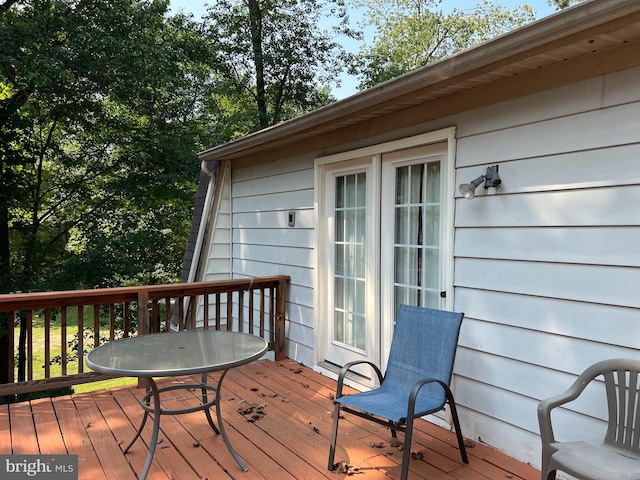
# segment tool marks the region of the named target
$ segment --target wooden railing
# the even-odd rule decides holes
[[[108,378],[95,372],[85,372],[84,357],[86,352],[104,342],[133,335],[164,331],[170,332],[191,329],[210,329],[242,331],[263,337],[278,360],[285,358],[285,309],[287,276],[271,276],[218,281],[103,289],[0,295],[0,313],[8,327],[8,353],[8,377],[13,383],[0,384],[0,397],[71,386]],[[39,361],[33,361],[37,352]],[[36,368],[43,370],[36,375]]]

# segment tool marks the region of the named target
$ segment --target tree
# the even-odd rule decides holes
[[[335,83],[345,64],[346,53],[335,37],[340,34],[356,38],[357,34],[348,28],[348,18],[343,0],[218,0],[209,7],[205,20],[206,34],[212,46],[210,63],[218,74],[221,88],[220,109],[232,117],[242,110],[247,120],[242,129],[231,134],[240,135],[275,124],[331,102],[328,86]],[[331,31],[319,28],[320,21],[326,14],[338,22]],[[229,123],[238,125],[238,121]],[[232,101],[226,105],[221,103]]]
[[[211,89],[210,72],[198,60],[206,51],[193,23],[184,15],[166,19],[167,1],[118,0],[89,2],[78,0],[36,0],[19,2],[0,16],[0,147],[0,229],[2,246],[10,245],[11,250],[1,252],[3,291],[107,286],[129,277],[125,273],[101,272],[100,262],[88,267],[88,260],[118,259],[122,264],[138,266],[131,277],[156,283],[157,263],[167,262],[174,276],[180,269],[160,253],[181,257],[189,226],[189,214],[199,167],[194,155],[201,143],[208,145],[213,138],[206,133],[212,120],[198,108]],[[160,205],[174,205],[153,221],[141,219],[136,238],[138,251],[153,250],[157,256],[144,262],[128,255],[127,226],[144,217]],[[172,248],[157,248],[159,237],[172,244]],[[182,242],[165,232],[178,229]],[[111,248],[86,253],[105,244],[107,238]],[[84,269],[73,271],[81,263]],[[162,274],[165,281],[172,275]]]
[[[0,292],[100,287],[133,283],[156,283],[177,278],[190,224],[190,213],[198,175],[198,163],[194,152],[213,143],[210,115],[201,108],[214,87],[209,68],[200,62],[207,49],[192,20],[186,16],[166,17],[168,1],[103,0],[98,2],[79,0],[17,0],[0,4]],[[0,381],[6,381],[6,334],[14,321],[6,316],[0,318]]]
[[[375,27],[376,33],[372,46],[363,46],[356,56],[350,71],[361,78],[359,89],[368,88],[448,56],[454,53],[495,37],[534,19],[533,9],[526,5],[510,10],[493,4],[486,0],[470,12],[455,9],[446,15],[441,8],[441,0],[365,0],[359,5],[368,8],[364,24]]]
[[[579,3],[580,3],[585,0],[547,0],[549,5],[553,6],[554,4],[558,10],[564,9],[569,7],[574,4]]]

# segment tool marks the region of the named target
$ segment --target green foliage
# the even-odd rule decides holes
[[[215,141],[211,124],[216,120],[202,109],[214,88],[209,68],[202,63],[207,49],[192,20],[185,16],[167,17],[167,1],[115,0],[92,2],[75,0],[35,0],[21,2],[0,14],[0,205],[0,222],[6,221],[11,236],[0,241],[10,243],[11,268],[0,271],[5,290],[60,289],[174,281],[179,274],[188,231],[199,166],[194,153]]]
[[[455,10],[446,15],[441,8],[441,0],[365,0],[359,5],[367,7],[366,25],[375,27],[376,33],[373,44],[362,48],[356,57],[350,72],[357,75],[362,79],[359,87],[363,89],[373,86],[434,62],[454,53],[490,39],[533,20],[534,12],[530,6],[526,5],[510,10],[485,0],[471,12]]]
[[[218,75],[219,91],[217,102],[219,109],[225,116],[225,124],[236,126],[237,130],[225,132],[232,137],[266,127],[315,109],[332,101],[327,87],[335,83],[339,73],[343,70],[346,54],[343,48],[335,39],[336,35],[341,34],[356,38],[357,34],[348,28],[348,18],[344,3],[336,0],[218,0],[212,3],[205,18],[205,31],[211,46],[211,65]],[[338,21],[333,31],[321,30],[319,24],[322,16],[330,16]]]
[[[569,7],[573,5],[574,4],[583,2],[585,0],[547,0],[548,4],[552,6],[554,6],[555,5],[558,10],[564,9]]]
[[[344,51],[334,39],[338,33],[352,35],[342,0],[220,0],[211,6],[203,24],[184,14],[168,16],[168,0],[38,0],[6,1],[0,5],[0,291],[88,288],[143,283],[173,282],[180,274],[199,169],[195,152],[317,108],[331,101],[328,87],[343,67]],[[317,24],[322,15],[331,15],[337,21],[334,31],[321,31]]]

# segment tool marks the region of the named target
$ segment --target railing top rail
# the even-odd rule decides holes
[[[168,284],[97,289],[41,292],[8,294],[0,294],[0,312],[16,311],[34,309],[86,305],[105,304],[117,302],[132,302],[137,300],[140,294],[146,293],[148,299],[158,299],[168,297],[177,297],[195,295],[206,293],[219,293],[231,290],[239,290],[258,289],[268,287],[282,281],[289,281],[290,277],[285,275],[254,277],[202,282]]]

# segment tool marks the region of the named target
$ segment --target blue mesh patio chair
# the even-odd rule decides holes
[[[557,469],[583,480],[640,480],[640,360],[628,359],[610,359],[595,363],[583,372],[566,392],[540,402],[538,409],[538,415],[542,445],[542,461],[541,476],[542,480],[555,480]],[[563,406],[579,397],[586,387],[601,375],[604,382],[602,394],[606,395],[607,413],[607,429],[601,444],[595,444],[584,441],[557,441],[552,427],[551,413],[554,408]]]
[[[401,480],[407,480],[410,457],[412,431],[414,419],[443,410],[445,403],[449,404],[463,463],[468,463],[466,451],[454,400],[450,386],[460,327],[464,314],[402,305],[397,316],[387,368],[384,376],[376,365],[367,361],[350,362],[343,367],[339,376],[334,403],[333,426],[329,452],[328,469],[333,471],[339,420],[342,412],[347,412],[389,427],[394,438],[398,430],[405,432],[401,476]],[[361,363],[370,364],[378,377],[380,386],[374,390],[342,396],[344,377],[353,366]]]

